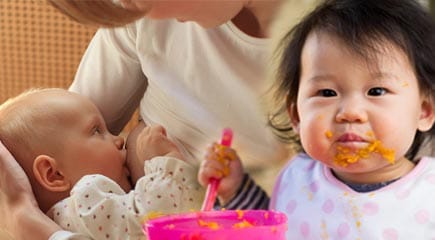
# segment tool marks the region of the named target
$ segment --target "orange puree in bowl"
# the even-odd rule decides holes
[[[253,227],[254,225],[246,220],[244,218],[243,221],[236,223],[233,225],[233,228],[246,228]]]
[[[242,210],[236,210],[237,215],[237,219],[241,220],[237,222],[233,224],[232,223],[232,228],[238,229],[245,228],[253,227],[256,225],[252,223],[243,218],[244,216],[244,211]],[[221,228],[222,226],[218,223],[214,221],[207,221],[202,219],[198,219],[197,222],[199,227],[203,227],[208,228],[212,230],[217,230]]]
[[[221,227],[217,222],[211,221],[206,221],[199,219],[198,220],[198,225],[201,227],[205,227],[213,230],[217,230]],[[245,219],[240,220],[242,221],[237,222],[232,225],[233,228],[246,228],[256,226]]]
[[[237,219],[242,219],[244,214],[245,213],[241,210],[236,210],[237,215]]]
[[[334,159],[334,164],[347,168],[348,164],[355,163],[362,158],[368,158],[371,153],[377,153],[381,155],[387,161],[392,164],[394,164],[395,158],[395,154],[394,150],[385,148],[378,139],[371,143],[365,148],[360,149],[355,152],[348,148],[342,147],[337,147],[337,153]]]
[[[200,234],[192,233],[193,234],[186,235],[182,235],[180,238],[180,240],[205,240]]]
[[[205,227],[209,228],[213,230],[216,230],[220,228],[219,224],[217,222],[209,221],[208,222],[200,219],[198,219],[198,225],[201,227]]]
[[[153,211],[152,211],[150,212],[146,215],[143,217],[142,222],[146,222],[146,221],[160,217],[167,215],[161,212]]]

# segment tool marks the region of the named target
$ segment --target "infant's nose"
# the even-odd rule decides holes
[[[166,129],[161,125],[155,125],[154,127],[155,131],[160,133],[164,135],[165,136],[167,136]]]
[[[116,145],[118,149],[123,149],[124,145],[125,142],[123,137],[119,136],[114,136],[115,145]]]

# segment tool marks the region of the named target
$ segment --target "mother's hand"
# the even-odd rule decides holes
[[[40,210],[36,201],[29,181],[24,171],[4,145],[0,141],[0,224],[0,228],[5,230],[11,234],[17,239],[29,239],[29,235],[34,239],[48,239],[50,235],[61,228],[52,221]]]
[[[37,206],[36,202],[33,196],[32,190],[28,179],[24,172],[14,158],[0,141],[0,216],[3,216],[0,219],[0,227],[6,229],[10,231],[14,228],[14,221],[11,221],[14,216],[15,205],[19,204],[21,200],[20,198],[24,197],[27,194],[30,200],[34,202],[35,206]]]

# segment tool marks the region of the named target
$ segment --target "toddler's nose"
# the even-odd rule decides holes
[[[339,122],[356,122],[360,123],[368,121],[367,120],[367,114],[365,111],[362,103],[356,99],[352,99],[352,100],[347,101],[342,104],[336,115],[336,121]]]

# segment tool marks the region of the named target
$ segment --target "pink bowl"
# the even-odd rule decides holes
[[[245,239],[254,240],[285,240],[285,233],[287,229],[287,219],[285,214],[275,211],[253,210],[239,210],[233,211],[227,210],[225,211],[218,211],[196,212],[184,214],[171,215],[157,218],[147,221],[142,227],[149,240],[241,240]]]

